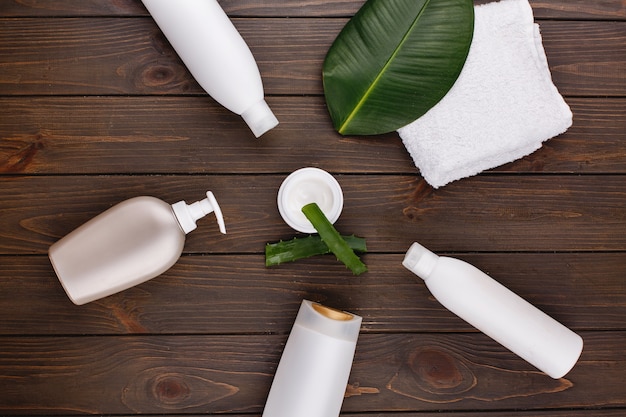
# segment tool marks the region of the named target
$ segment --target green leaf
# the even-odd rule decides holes
[[[326,101],[335,129],[342,134],[370,135],[391,132],[410,123],[424,114],[444,97],[458,77],[467,57],[473,34],[474,12],[472,0],[368,0],[352,19],[345,26],[329,50],[323,65],[323,79]]]

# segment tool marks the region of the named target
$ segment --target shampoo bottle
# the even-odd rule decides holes
[[[278,121],[265,101],[261,77],[255,60],[248,46],[216,0],[141,0],[190,72],[203,89],[220,104],[236,114],[241,115],[257,138],[277,125]]]
[[[76,304],[80,305],[124,290],[160,275],[176,263],[182,252],[186,234],[195,229],[197,220],[214,211],[221,231],[225,234],[225,226],[220,208],[212,193],[207,191],[207,198],[189,205],[182,201],[171,205],[157,198],[145,196],[133,198],[117,204],[76,229],[52,245],[49,250],[49,257],[56,273],[69,298]]]
[[[448,309],[470,324],[553,378],[558,379],[568,373],[578,360],[583,348],[582,338],[473,266],[461,260],[438,256],[415,242],[408,250],[402,264],[425,281],[426,285],[437,300]]]
[[[362,319],[358,316],[345,312],[329,308],[307,300],[303,300],[285,347],[274,378],[263,413],[263,417],[338,417],[346,390]]]

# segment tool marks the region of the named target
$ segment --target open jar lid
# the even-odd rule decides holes
[[[286,223],[295,230],[305,233],[316,233],[315,228],[301,211],[303,206],[315,202],[332,224],[340,217],[343,206],[343,194],[340,186],[336,179],[326,171],[311,167],[306,167],[293,172],[284,180],[279,189],[277,201],[280,214]]]

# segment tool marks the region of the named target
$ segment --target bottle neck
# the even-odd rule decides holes
[[[403,261],[402,265],[424,280],[427,280],[438,262],[439,256],[438,256],[426,248],[416,242],[411,245],[411,246],[407,252]]]
[[[257,138],[264,134],[266,132],[278,125],[279,122],[264,99],[251,106],[241,114],[242,117]]]

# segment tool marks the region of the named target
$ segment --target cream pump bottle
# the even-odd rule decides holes
[[[338,417],[343,401],[353,360],[362,318],[353,314],[333,309],[307,300],[303,300],[280,360],[263,412],[263,417]]]
[[[197,82],[211,97],[223,106],[236,114],[241,115],[257,138],[277,125],[278,121],[264,99],[264,92],[261,78],[257,64],[248,46],[216,0],[142,0],[144,5]]]
[[[221,232],[226,233],[221,210],[213,194],[209,191],[205,199],[188,205],[183,201],[171,205],[157,198],[145,196],[131,198],[112,207],[76,229],[52,245],[49,250],[49,257],[56,273],[64,289],[73,303],[81,305],[127,289],[160,275],[176,263],[182,253],[186,234],[197,228],[196,221],[214,211]]]
[[[551,377],[557,379],[568,373],[575,364],[581,354],[583,346],[582,338],[517,295],[475,267],[458,259],[438,256],[417,243],[413,243],[405,255],[403,265],[425,281],[426,286],[441,304],[467,322]]]

